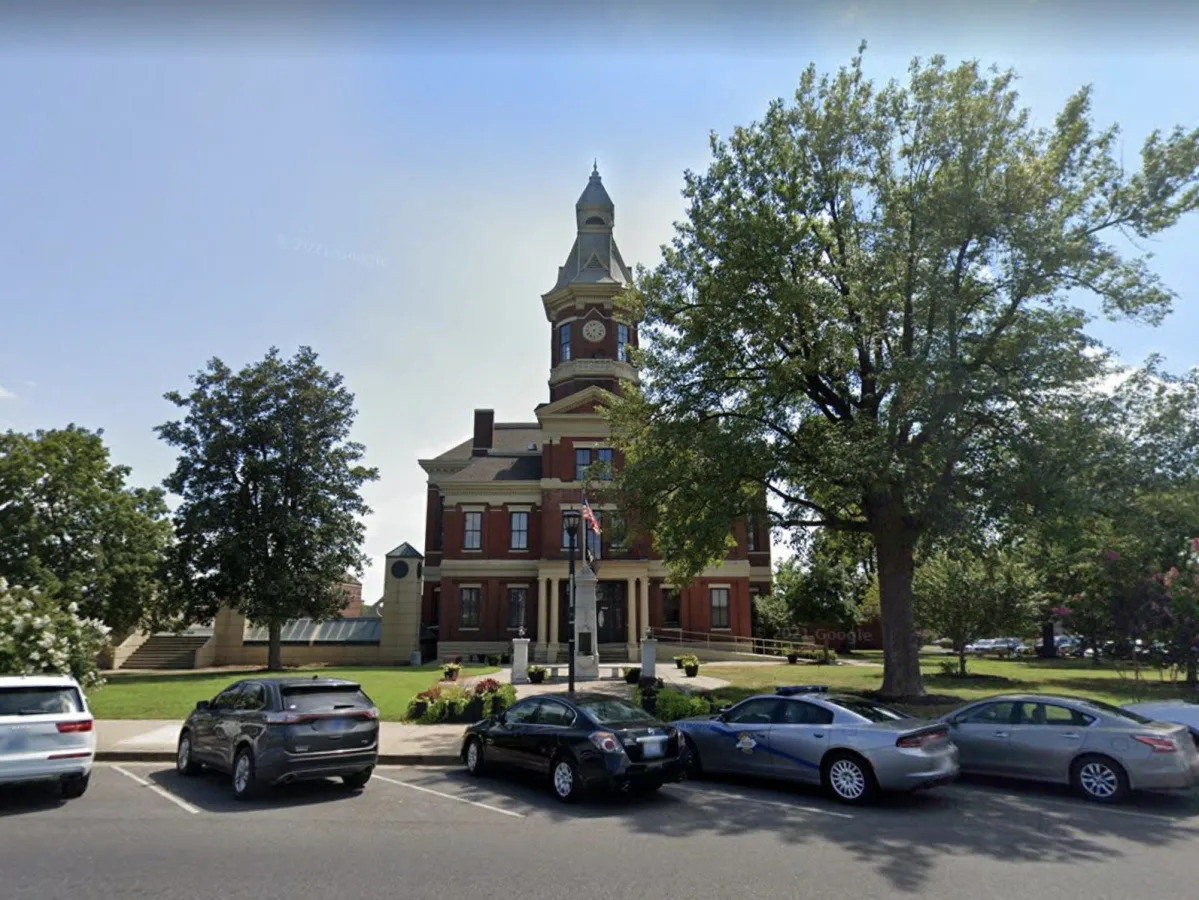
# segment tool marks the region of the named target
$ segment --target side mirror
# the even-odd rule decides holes
[[[196,703],[195,709],[198,711],[204,711],[210,709],[210,701],[205,700],[201,700]]]

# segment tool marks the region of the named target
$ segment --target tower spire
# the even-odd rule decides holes
[[[591,174],[594,177],[598,177],[599,173],[598,174],[598,169],[597,158],[593,158],[593,170]]]

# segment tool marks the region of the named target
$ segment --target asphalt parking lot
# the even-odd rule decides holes
[[[290,786],[246,804],[233,800],[224,777],[182,778],[165,764],[97,764],[88,794],[64,805],[40,790],[0,789],[0,860],[5,898],[181,897],[214,892],[223,898],[402,896],[407,900],[519,889],[522,898],[601,897],[654,891],[796,897],[798,877],[805,897],[886,897],[901,893],[933,898],[996,897],[1033,890],[1062,899],[1120,897],[1151,892],[1174,897],[1193,897],[1199,866],[1191,849],[1199,835],[1199,795],[1144,795],[1124,807],[1098,807],[1052,789],[973,780],[913,796],[890,796],[875,808],[845,808],[811,789],[732,781],[703,781],[670,786],[651,797],[608,796],[568,808],[531,779],[471,778],[458,769],[381,767],[365,790],[353,794],[334,781]]]

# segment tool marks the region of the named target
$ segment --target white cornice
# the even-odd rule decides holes
[[[548,384],[552,387],[563,382],[577,378],[611,377],[621,381],[629,381],[639,384],[639,376],[635,367],[627,362],[610,358],[575,358],[558,364],[551,371]]]

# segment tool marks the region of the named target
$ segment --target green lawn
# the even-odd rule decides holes
[[[1034,658],[1027,660],[969,659],[967,678],[952,677],[941,674],[941,663],[955,658],[947,654],[921,654],[921,664],[926,692],[931,695],[927,703],[913,704],[895,703],[897,707],[922,715],[939,715],[965,703],[999,693],[1014,692],[1039,692],[1081,696],[1116,704],[1145,700],[1184,697],[1196,698],[1180,683],[1162,682],[1155,671],[1143,671],[1139,682],[1128,669],[1123,674],[1105,662],[1097,666],[1090,660],[1067,659],[1047,660]],[[782,664],[777,666],[711,667],[704,673],[732,682],[733,687],[715,692],[722,699],[732,701],[761,690],[788,684],[826,684],[833,688],[856,692],[876,691],[881,687],[882,667],[795,665]],[[881,662],[881,652],[858,652],[853,658]]]
[[[363,667],[294,669],[281,673],[266,673],[261,669],[199,673],[111,675],[106,684],[89,692],[88,700],[97,719],[184,719],[193,709],[198,700],[211,699],[225,687],[242,678],[275,674],[332,677],[357,681],[377,704],[382,720],[400,721],[413,696],[441,679],[441,666],[378,668]],[[463,665],[460,679],[496,673],[497,667]]]

